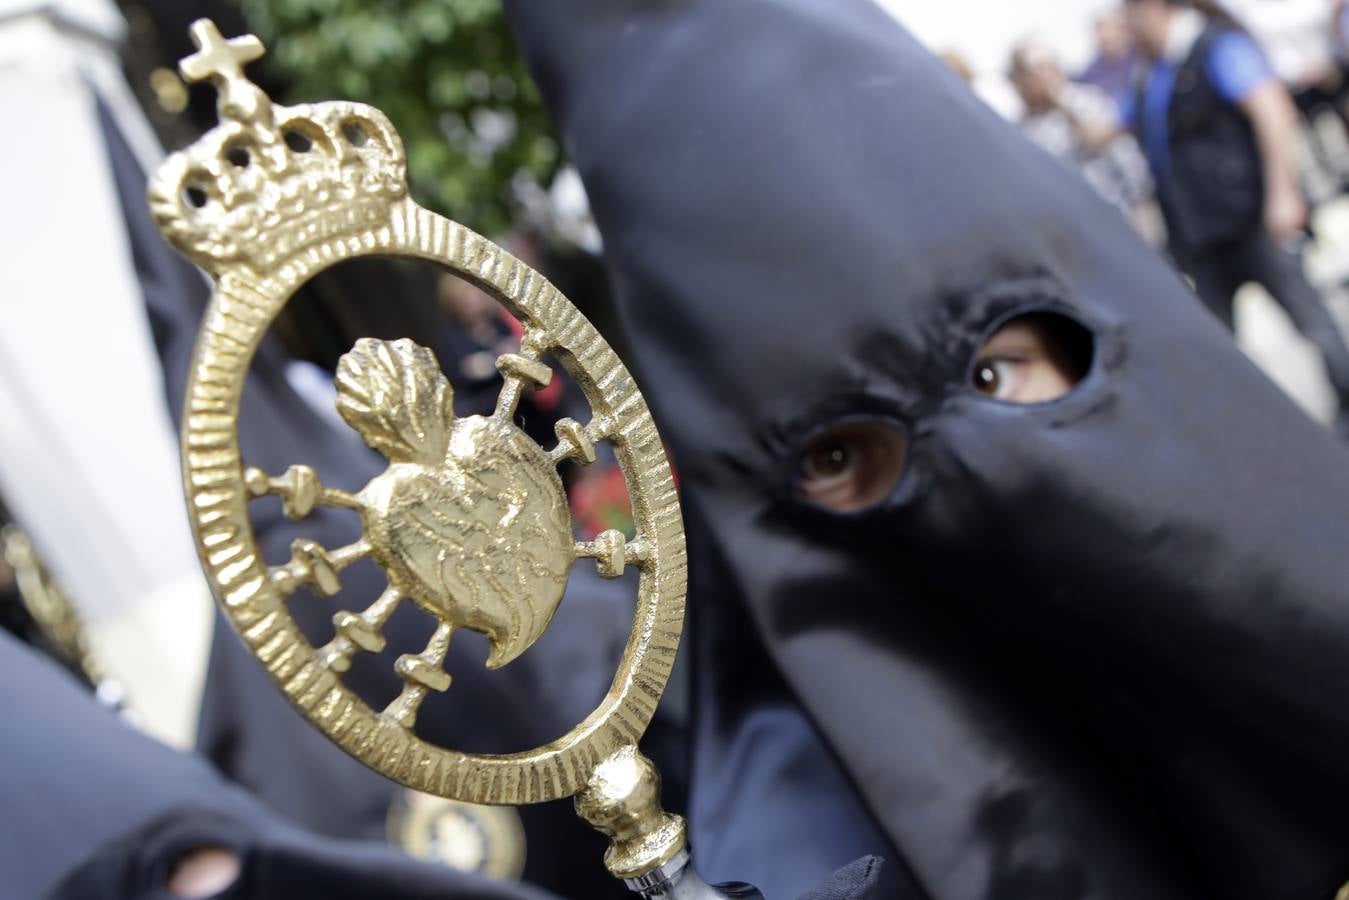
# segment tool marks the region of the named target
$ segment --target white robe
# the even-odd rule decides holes
[[[111,0],[0,0],[0,108],[5,109],[5,136],[0,142],[0,171],[4,172],[0,219],[5,261],[0,266],[0,496],[87,620],[93,650],[125,689],[130,706],[148,731],[181,747],[193,743],[212,625],[211,604],[190,534],[183,495],[176,435],[164,399],[162,377],[96,112],[100,97],[148,173],[161,151],[122,75],[115,52],[126,24]]]

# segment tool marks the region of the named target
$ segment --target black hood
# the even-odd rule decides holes
[[[710,878],[741,877],[786,895],[851,855],[880,850],[914,894],[943,900],[1330,896],[1349,875],[1349,781],[1341,758],[1349,740],[1348,456],[1245,358],[1175,274],[1077,176],[1028,143],[869,0],[576,0],[567,4],[513,0],[506,8],[591,197],[636,366],[680,470],[691,534],[693,661],[700,685],[690,805],[696,851]],[[1060,311],[1095,337],[1092,368],[1067,397],[1034,406],[999,403],[970,387],[974,355],[999,322],[1028,310]],[[890,500],[863,515],[830,515],[795,499],[796,460],[808,436],[825,425],[857,415],[892,422],[908,435],[907,471]]]

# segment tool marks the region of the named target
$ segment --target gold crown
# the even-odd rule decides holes
[[[182,76],[192,82],[210,79],[217,88],[220,123],[190,147],[169,156],[151,179],[148,195],[152,215],[165,237],[202,267],[214,272],[240,262],[263,270],[311,246],[357,233],[388,218],[390,206],[406,195],[406,160],[402,143],[391,123],[377,108],[344,101],[279,107],[243,75],[242,66],[264,55],[262,41],[251,35],[225,41],[212,21],[202,19],[190,26],[198,52],[180,62]]]

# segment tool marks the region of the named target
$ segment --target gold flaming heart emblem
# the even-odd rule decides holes
[[[341,361],[337,378],[339,411],[370,446],[388,458],[391,466],[357,495],[373,556],[387,573],[394,588],[442,621],[487,635],[492,649],[487,665],[494,669],[515,659],[545,631],[560,602],[574,557],[570,518],[561,479],[544,451],[509,420],[476,416],[456,420],[452,407],[452,388],[427,349],[405,340],[390,342],[363,339]]]

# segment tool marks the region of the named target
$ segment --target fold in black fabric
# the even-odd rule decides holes
[[[223,848],[239,854],[241,869],[237,879],[210,900],[293,900],[307,897],[357,900],[544,900],[551,896],[525,886],[501,884],[417,862],[383,846],[286,834],[257,835],[248,825],[204,810],[177,810],[107,846],[49,895],[50,900],[172,900],[165,886],[176,862],[192,849]]]
[[[591,198],[641,383],[674,450],[690,515],[691,623],[697,694],[691,805],[693,839],[708,880],[743,879],[785,896],[857,855],[885,855],[908,894],[950,900],[1125,900],[1238,896],[1252,900],[1330,898],[1349,875],[1349,784],[1342,757],[1349,740],[1348,456],[1247,361],[1172,271],[1076,177],[1025,141],[870,0],[575,0],[566,4],[507,0],[508,14]],[[1095,335],[1094,366],[1072,393],[1052,403],[1017,407],[981,395],[969,383],[974,356],[1006,317],[1035,309],[1062,312]],[[857,415],[888,422],[908,435],[907,473],[879,509],[845,517],[807,506],[793,492],[800,450],[815,429]]]
[[[822,885],[804,895],[800,900],[868,900],[873,897],[877,900],[883,895],[877,893],[883,863],[878,857],[868,857],[857,861],[834,874]]]

